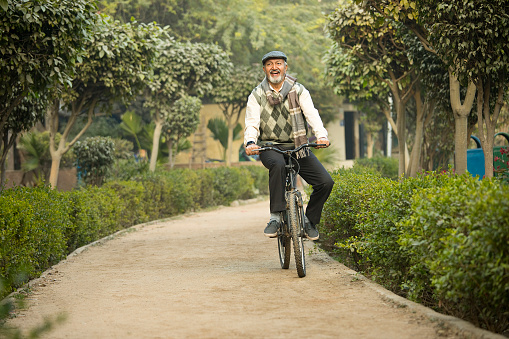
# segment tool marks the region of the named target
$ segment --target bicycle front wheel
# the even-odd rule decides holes
[[[300,197],[294,193],[289,195],[289,218],[291,234],[298,276],[302,278],[306,276],[305,254],[304,247],[303,239],[304,235],[303,228],[304,224],[303,223],[303,209],[300,203],[299,205]]]
[[[282,269],[288,269],[290,264],[291,252],[291,240],[290,235],[288,231],[288,224],[284,220],[278,232],[278,246],[280,262]]]

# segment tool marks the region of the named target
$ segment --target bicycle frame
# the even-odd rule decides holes
[[[282,150],[271,145],[258,149],[260,152],[272,150],[284,155],[285,160],[286,176],[285,188],[286,210],[282,212],[280,227],[278,231],[278,247],[281,267],[284,269],[289,269],[291,246],[291,241],[293,244],[297,270],[299,278],[306,275],[303,238],[305,238],[304,229],[305,220],[304,219],[303,204],[301,192],[297,188],[296,180],[299,171],[296,168],[297,162],[292,155],[306,147],[314,147],[323,145],[307,143],[300,146],[295,149],[286,150]]]

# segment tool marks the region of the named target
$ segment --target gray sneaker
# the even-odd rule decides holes
[[[315,225],[313,225],[310,221],[306,220],[304,230],[308,239],[314,241],[319,239],[319,233]]]
[[[278,237],[277,236],[277,232],[279,228],[280,224],[277,220],[270,220],[266,227],[264,231],[264,235],[270,238]]]

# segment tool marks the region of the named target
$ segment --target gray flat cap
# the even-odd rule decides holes
[[[272,59],[284,59],[285,63],[287,61],[287,57],[283,52],[277,51],[271,51],[263,56],[262,61],[262,65],[264,65],[267,60]]]

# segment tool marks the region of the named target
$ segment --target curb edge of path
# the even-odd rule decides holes
[[[345,271],[364,283],[367,287],[376,292],[383,298],[396,304],[421,314],[431,321],[439,323],[440,322],[447,324],[451,329],[456,331],[465,338],[478,339],[507,339],[507,337],[478,327],[467,321],[456,317],[439,313],[427,307],[400,296],[386,289],[380,285],[367,278],[358,272],[349,268],[340,262],[331,257],[323,250],[316,246],[319,250],[314,253],[313,256],[322,257],[322,259],[332,261],[342,266]]]

